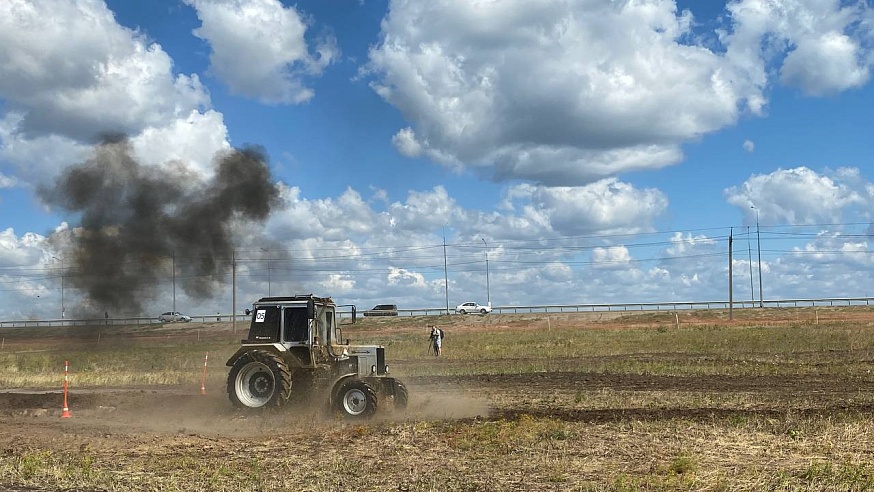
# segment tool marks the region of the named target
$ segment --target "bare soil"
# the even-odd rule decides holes
[[[843,432],[858,424],[865,432],[849,437],[845,456],[870,463],[873,445],[871,379],[828,375],[801,377],[763,376],[712,376],[690,377],[556,371],[514,375],[436,376],[405,378],[411,397],[408,410],[389,412],[368,424],[342,421],[319,404],[292,407],[284,412],[247,416],[232,409],[223,387],[208,388],[205,394],[192,387],[77,388],[68,395],[71,418],[60,418],[63,400],[60,390],[0,390],[0,455],[17,458],[47,451],[61,461],[88,459],[88,464],[107,476],[96,489],[78,474],[55,479],[0,476],[0,488],[15,490],[425,490],[620,490],[616,476],[660,475],[666,481],[652,489],[719,487],[756,490],[756,484],[742,481],[771,466],[792,472],[821,456],[813,441],[807,443],[786,439],[786,446],[805,446],[797,463],[764,450],[746,456],[736,440],[739,456],[717,479],[685,483],[667,470],[684,453],[698,454],[700,476],[716,452],[704,442],[730,422],[768,422],[811,419],[848,419]],[[464,442],[469,433],[474,446],[480,434],[528,418],[569,423],[563,431],[547,431],[526,451],[507,448],[470,450]],[[512,317],[453,317],[453,329],[537,328],[570,320],[570,315],[523,315]],[[712,314],[641,314],[639,324],[713,323]],[[586,404],[587,395],[630,395],[645,403],[605,409]],[[596,314],[588,314],[600,327],[622,329],[636,322],[614,323]],[[810,310],[768,320],[774,323],[791,322],[817,315]],[[657,425],[641,442],[625,441],[639,426]],[[374,330],[407,329],[400,319],[361,328]],[[687,402],[701,394],[700,403],[675,406],[661,395],[680,395]],[[675,443],[657,429],[678,427]],[[874,313],[853,313],[853,319],[874,321]],[[434,472],[427,462],[436,461],[448,471]],[[645,483],[633,482],[633,488],[651,488]],[[719,404],[737,397],[741,404]],[[808,484],[809,491],[828,488]],[[736,323],[754,322],[751,317]]]
[[[545,396],[570,395],[607,390],[618,393],[626,392],[736,394],[759,395],[762,401],[775,400],[785,401],[803,391],[807,408],[796,408],[795,412],[821,414],[827,410],[870,412],[874,409],[870,403],[854,403],[855,396],[871,390],[871,380],[844,380],[836,377],[791,377],[769,376],[745,377],[717,376],[675,377],[668,376],[564,372],[543,372],[534,374],[409,377],[404,380],[411,390],[411,405],[405,412],[391,411],[386,420],[475,418],[497,420],[526,415],[589,423],[683,418],[694,419],[734,413],[753,413],[768,416],[785,415],[786,407],[769,408],[762,406],[752,410],[703,408],[630,408],[618,410],[574,410],[533,402]],[[64,399],[61,391],[16,390],[0,391],[0,436],[6,437],[23,432],[29,441],[38,440],[43,433],[56,443],[57,432],[96,435],[119,432],[129,436],[139,434],[201,434],[215,436],[266,436],[274,434],[274,430],[259,421],[283,415],[253,416],[237,412],[230,405],[222,387],[202,394],[194,388],[138,387],[132,388],[78,389],[70,392],[68,404],[72,418],[60,419]],[[291,406],[291,413],[303,413],[308,420],[331,421],[334,417],[328,409],[313,405],[306,407]],[[257,429],[252,428],[252,419],[260,422]]]

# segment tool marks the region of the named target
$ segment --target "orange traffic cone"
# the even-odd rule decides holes
[[[65,374],[63,390],[64,390],[63,410],[62,411],[61,418],[68,418],[72,417],[68,405],[68,382],[69,366],[67,361],[65,361]]]

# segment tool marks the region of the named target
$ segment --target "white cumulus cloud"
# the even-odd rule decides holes
[[[864,205],[869,202],[867,194],[859,190],[858,175],[850,170],[844,169],[831,175],[818,173],[804,166],[791,169],[780,169],[768,174],[752,176],[741,185],[727,188],[724,192],[727,202],[740,208],[749,221],[755,220],[756,212],[751,207],[757,208],[761,222],[797,224],[838,223],[846,207]]]
[[[735,124],[742,112],[764,115],[769,91],[776,82],[796,87],[810,95],[828,94],[866,84],[874,58],[874,22],[866,3],[834,0],[730,0],[713,36],[697,36],[694,10],[679,10],[675,1],[666,0],[616,1],[602,0],[470,2],[466,0],[391,1],[378,44],[371,49],[363,72],[371,77],[374,91],[401,112],[411,126],[398,131],[393,140],[398,152],[408,156],[423,155],[455,171],[474,167],[498,180],[528,180],[550,185],[580,185],[631,171],[657,169],[683,160],[682,144]]]
[[[409,157],[416,157],[422,154],[422,145],[416,140],[415,133],[411,128],[407,127],[398,131],[392,138],[392,143],[402,155]]]
[[[592,251],[592,260],[596,268],[626,268],[631,259],[628,249],[624,246],[615,246],[604,248],[600,247],[596,248]]]
[[[195,8],[202,23],[193,33],[208,42],[212,50],[210,57],[210,71],[227,84],[232,92],[271,104],[295,104],[309,101],[315,92],[303,82],[305,77],[318,75],[339,55],[335,41],[329,37],[321,38],[312,49],[304,36],[308,27],[305,17],[293,6],[286,7],[278,0],[183,0]]]
[[[136,133],[148,126],[160,126],[208,103],[209,98],[196,75],[172,75],[172,61],[159,45],[150,42],[137,32],[117,24],[113,14],[101,0],[8,0],[0,3],[0,98],[6,101],[8,111],[18,112],[22,117],[19,130],[29,137],[54,133],[78,140],[92,141],[103,132]]]
[[[576,187],[551,187],[531,185],[517,185],[511,188],[508,194],[508,201],[524,203],[524,215],[539,223],[547,224],[552,232],[564,235],[579,235],[597,232],[639,232],[648,230],[654,220],[667,210],[668,200],[661,191],[654,189],[638,189],[630,184],[619,181],[614,178],[608,178],[588,185]]]
[[[38,185],[50,182],[67,166],[85,159],[91,153],[91,145],[106,134],[127,134],[142,162],[161,165],[171,161],[183,162],[201,174],[210,173],[213,153],[228,147],[226,129],[221,114],[209,109],[210,98],[196,74],[187,75],[174,73],[172,60],[159,44],[152,42],[140,32],[120,25],[102,0],[11,0],[0,3],[0,100],[4,102],[0,116],[0,159],[13,164],[19,180]]]
[[[412,124],[417,144],[443,157],[439,162],[494,168],[494,173],[502,179],[524,178],[551,184],[582,184],[625,171],[658,168],[681,160],[680,143],[734,123],[746,99],[760,97],[758,87],[742,93],[723,57],[709,49],[689,43],[692,16],[688,11],[678,12],[673,2],[658,0],[635,2],[584,1],[554,2],[537,1],[471,2],[464,0],[442,0],[431,2],[393,2],[383,24],[381,42],[371,50],[367,69],[374,77],[372,85],[379,95],[399,109]]]
[[[727,8],[733,21],[733,31],[725,37],[728,48],[728,59],[746,75],[747,80],[761,87],[767,86],[768,71],[778,71],[780,83],[799,88],[808,95],[824,95],[860,86],[868,81],[874,61],[874,26],[870,9],[865,2],[843,2],[839,0],[736,0],[728,3]]]

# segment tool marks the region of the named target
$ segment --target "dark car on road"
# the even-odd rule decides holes
[[[363,316],[398,316],[398,310],[397,305],[391,304],[381,304],[375,306],[371,309],[363,312]]]

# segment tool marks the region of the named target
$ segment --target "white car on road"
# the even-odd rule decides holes
[[[178,312],[166,312],[161,314],[158,318],[159,321],[164,322],[189,322],[193,319],[191,317]]]
[[[486,314],[490,313],[492,309],[491,305],[480,305],[475,302],[466,302],[462,304],[457,306],[455,310],[456,314],[464,314],[473,313]]]

